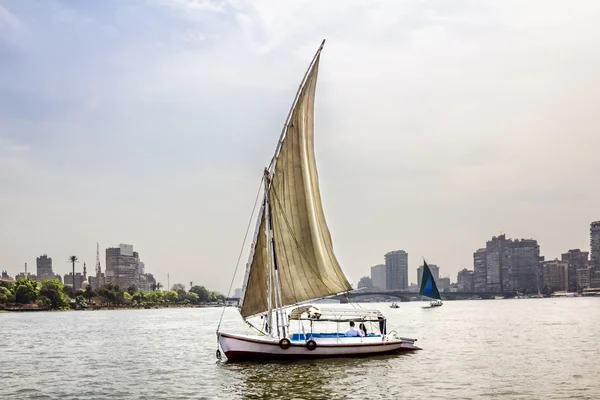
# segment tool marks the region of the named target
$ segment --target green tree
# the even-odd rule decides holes
[[[196,285],[196,286],[191,287],[189,292],[194,293],[198,295],[198,301],[201,302],[205,302],[209,301],[209,297],[210,293],[209,292],[204,286],[200,286]]]
[[[96,294],[93,289],[91,285],[87,285],[85,288],[84,295],[88,301],[89,302]]]
[[[212,302],[222,302],[225,300],[225,296],[222,294],[216,291],[209,291],[209,301]]]
[[[123,295],[124,302],[128,304],[132,302],[132,295],[128,292],[124,292]]]
[[[163,293],[158,290],[154,290],[156,291],[152,291],[145,294],[146,301],[152,304],[158,304],[164,301],[163,298]]]
[[[13,303],[15,300],[14,294],[6,287],[2,286],[0,286],[0,304]]]
[[[40,292],[40,296],[46,297],[50,301],[52,309],[64,309],[69,307],[69,297],[65,293],[63,284],[59,281],[55,279],[43,281],[41,287]]]
[[[183,301],[188,301],[192,303],[193,304],[198,304],[198,300],[199,298],[198,294],[197,294],[193,292],[188,292],[186,295],[185,300]]]
[[[26,278],[24,279],[18,279],[15,285],[14,294],[16,302],[22,304],[29,304],[35,300],[38,296],[39,292],[37,285],[37,281],[30,279]]]
[[[39,308],[50,308],[52,307],[52,303],[50,299],[45,296],[39,296],[36,302]]]
[[[72,286],[75,291],[75,263],[78,262],[78,257],[74,255],[73,255],[69,257],[69,260],[72,264]]]
[[[141,304],[144,300],[144,294],[140,292],[136,292],[132,297],[132,301],[137,304]]]
[[[72,286],[66,285],[62,285],[62,289],[61,289],[65,295],[66,295],[70,298],[75,298],[75,292]]]
[[[138,293],[138,289],[136,285],[130,285],[127,290],[127,291],[132,297],[137,291]]]
[[[178,300],[178,295],[176,291],[172,290],[168,290],[164,292],[164,299],[168,302],[173,304],[177,302]]]

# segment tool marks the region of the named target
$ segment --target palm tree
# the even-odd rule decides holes
[[[72,277],[72,283],[73,293],[73,297],[75,297],[75,291],[76,293],[75,286],[75,263],[78,262],[78,257],[74,255],[73,255],[69,257],[69,260],[72,264],[72,272],[73,270]]]

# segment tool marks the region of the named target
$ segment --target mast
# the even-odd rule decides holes
[[[323,48],[326,40],[324,38],[319,48],[315,54],[300,84],[291,107],[286,118],[274,155],[269,165],[268,169],[271,175],[273,174],[279,153],[281,149],[285,135],[293,113],[299,99],[308,77],[313,68],[315,63]]]
[[[266,267],[267,271],[267,293],[268,303],[267,326],[267,333],[272,337],[272,312],[273,308],[272,299],[273,282],[271,270],[271,263],[269,253],[269,246],[267,246],[267,263]],[[269,184],[268,175],[268,171],[265,169],[264,183],[265,187],[264,192],[264,198],[265,220],[267,224],[270,219],[270,208],[268,198],[268,190]],[[265,230],[266,239],[266,243],[269,244],[271,239],[271,230],[268,226]]]

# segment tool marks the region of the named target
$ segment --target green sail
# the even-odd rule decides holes
[[[429,267],[425,261],[424,262],[421,285],[419,293],[420,295],[432,298],[441,300],[441,297],[434,279]]]

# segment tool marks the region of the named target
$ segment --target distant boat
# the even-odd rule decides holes
[[[424,296],[431,298],[430,307],[438,307],[443,305],[440,294],[430,269],[424,259],[422,280],[419,295]]]
[[[394,331],[387,332],[385,316],[379,310],[368,310],[356,307],[324,309],[305,303],[349,292],[353,289],[334,255],[331,237],[322,207],[314,148],[314,104],[321,45],[309,67],[297,94],[285,124],[273,158],[263,176],[262,203],[258,216],[238,308],[244,321],[259,333],[254,335],[222,332],[217,326],[218,344],[229,360],[252,360],[318,358],[345,356],[367,356],[417,350],[416,339],[399,337]],[[217,358],[222,356],[217,349]]]
[[[397,308],[395,309],[399,308],[399,305],[396,303],[392,303],[390,306],[390,308]]]

